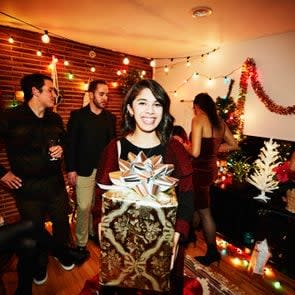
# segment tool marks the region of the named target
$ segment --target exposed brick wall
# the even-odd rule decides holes
[[[53,55],[59,59],[57,66],[59,88],[64,91],[63,102],[59,105],[57,110],[66,125],[71,110],[82,107],[84,92],[83,85],[89,78],[94,79],[105,79],[109,84],[110,91],[108,109],[114,113],[117,117],[117,131],[120,132],[119,127],[121,117],[120,113],[122,100],[123,96],[118,89],[111,86],[111,82],[116,82],[118,77],[116,73],[118,69],[123,69],[122,61],[124,54],[101,48],[91,46],[63,39],[51,37],[51,41],[48,45],[41,42],[41,34],[29,31],[16,29],[0,25],[0,108],[4,108],[11,107],[15,91],[20,89],[19,83],[21,78],[24,74],[29,74],[34,72],[38,72],[50,75],[48,67]],[[10,193],[0,187],[0,212],[9,222],[18,219],[18,213],[12,197]],[[133,56],[129,56],[130,60],[130,64],[126,69],[146,70],[146,77],[152,77],[152,72],[147,59]],[[0,162],[8,167],[4,146],[0,144]],[[69,71],[74,74],[74,80],[68,80],[66,75]],[[97,56],[92,59],[89,55],[90,50],[94,50]],[[12,45],[7,41],[9,36],[13,36],[15,41]],[[42,52],[42,57],[37,57],[36,52],[39,48]],[[69,61],[70,65],[66,67],[63,63],[65,59]],[[89,70],[93,65],[96,69],[95,74]]]

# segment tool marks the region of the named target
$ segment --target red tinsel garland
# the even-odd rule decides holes
[[[248,84],[248,80],[250,77],[252,88],[256,94],[267,108],[269,110],[277,114],[284,115],[290,115],[295,114],[295,105],[285,107],[277,104],[266,94],[261,84],[258,80],[258,76],[255,63],[253,58],[248,58],[244,63],[242,67],[241,75],[240,80],[240,90],[239,97],[237,103],[236,117],[239,122],[239,130],[241,134],[244,126],[244,122],[241,117],[244,113],[245,97],[246,99]]]

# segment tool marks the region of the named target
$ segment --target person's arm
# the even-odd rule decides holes
[[[76,184],[77,175],[76,168],[76,161],[77,155],[76,148],[77,150],[78,132],[78,120],[77,115],[75,112],[71,112],[69,120],[67,126],[66,147],[65,157],[66,169],[68,172],[68,180],[72,186]]]
[[[218,150],[218,152],[222,153],[234,151],[239,149],[239,148],[238,144],[236,140],[233,136],[230,130],[226,124],[224,123],[225,124],[225,128],[224,137],[223,136],[224,141],[220,146]]]
[[[201,147],[202,134],[203,130],[201,119],[196,116],[192,119],[191,133],[192,132],[191,150],[189,151],[193,157],[197,157],[200,155]]]
[[[0,164],[0,181],[6,186],[11,189],[17,189],[21,187],[22,185],[22,180],[11,171],[6,169],[4,165]],[[7,134],[8,126],[8,120],[7,113],[1,113],[0,120],[0,136],[1,144],[5,139]]]
[[[185,241],[188,237],[189,229],[193,214],[194,210],[194,199],[193,194],[192,175],[193,173],[191,159],[189,154],[185,150],[182,144],[180,144],[176,139],[171,139],[168,146],[164,159],[165,163],[170,163],[174,165],[173,176],[178,179],[177,193],[178,201],[177,217],[175,227],[175,231],[180,234],[179,238],[180,242]]]

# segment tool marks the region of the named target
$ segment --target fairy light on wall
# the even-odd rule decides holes
[[[65,66],[69,66],[69,61],[65,60],[64,63]]]
[[[130,62],[129,58],[126,56],[125,56],[123,60],[123,64],[126,65],[128,65]]]
[[[45,30],[43,35],[41,37],[42,42],[46,44],[48,44],[50,42],[50,38],[48,34],[48,32],[49,31]]]
[[[96,70],[96,69],[93,65],[90,69],[90,70],[93,74]]]
[[[152,58],[150,62],[150,66],[154,68],[156,67],[156,60]]]
[[[11,45],[12,44],[14,43],[14,39],[11,35],[8,39],[8,41]]]
[[[37,50],[36,55],[40,57],[42,56],[42,52],[39,48],[39,50]]]

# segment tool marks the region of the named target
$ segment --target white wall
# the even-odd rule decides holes
[[[214,99],[219,96],[225,96],[229,87],[224,83],[224,79],[220,78],[215,80],[214,86],[208,87],[207,83],[208,79],[200,76],[197,80],[191,80],[177,91],[177,98],[173,94],[174,90],[187,78],[196,71],[209,77],[225,76],[233,70],[241,66],[247,57],[252,57],[256,63],[259,79],[265,91],[272,100],[280,105],[289,106],[295,104],[295,32],[288,33],[252,40],[235,44],[225,45],[215,52],[205,57],[202,63],[200,58],[193,60],[191,68],[186,67],[185,62],[174,66],[167,75],[162,69],[155,69],[155,78],[168,92],[172,100],[171,111],[176,119],[176,124],[181,124],[189,133],[191,119],[193,115],[192,110],[192,101],[195,95],[201,92],[208,92]],[[268,110],[253,91],[249,80],[248,95],[246,96],[245,113],[245,123],[244,134],[249,135],[289,140],[295,141],[295,115],[284,116],[273,113]],[[235,99],[238,99],[240,72],[239,70],[229,76],[235,80],[231,96]],[[187,100],[190,102],[180,102],[181,99]]]

